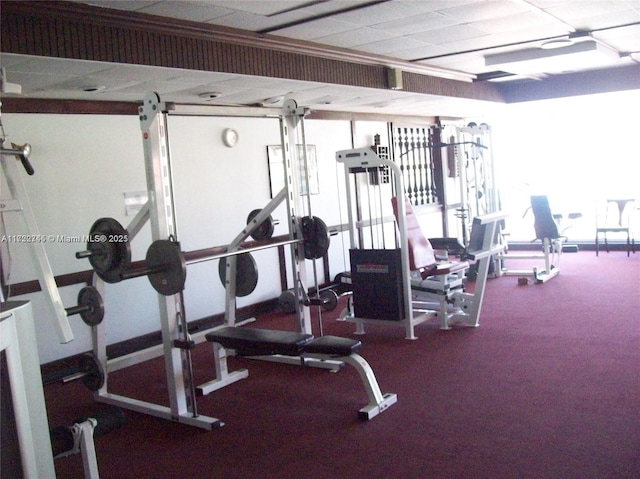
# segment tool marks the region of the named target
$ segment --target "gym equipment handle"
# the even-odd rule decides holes
[[[22,146],[17,145],[12,143],[13,149],[9,149],[1,148],[0,153],[6,155],[14,155],[21,161],[22,165],[29,176],[33,176],[35,172],[31,164],[28,159],[28,155],[29,155],[31,151],[31,147],[28,143]]]

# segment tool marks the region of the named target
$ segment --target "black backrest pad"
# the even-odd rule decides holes
[[[299,355],[304,345],[313,339],[313,335],[286,331],[281,331],[253,328],[225,327],[206,334],[205,337],[209,342],[216,342],[227,348],[236,350],[237,356],[272,355],[280,354],[283,355],[295,356]]]

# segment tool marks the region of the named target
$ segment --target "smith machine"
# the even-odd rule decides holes
[[[149,199],[126,229],[113,219],[103,218],[93,224],[86,250],[77,254],[77,258],[88,258],[102,285],[145,275],[158,294],[162,339],[162,352],[154,348],[113,360],[107,358],[105,324],[100,322],[93,327],[94,356],[100,371],[94,390],[97,401],[208,430],[224,425],[219,419],[202,415],[197,412],[196,393],[206,394],[248,376],[246,369],[228,372],[226,358],[232,355],[336,369],[346,362],[358,370],[370,401],[358,414],[367,420],[396,402],[395,394],[382,394],[370,365],[356,353],[362,345],[359,341],[327,336],[313,338],[309,306],[322,304],[321,298],[308,298],[305,260],[322,258],[329,246],[329,234],[323,221],[309,214],[303,217],[298,174],[300,160],[295,155],[297,143],[305,143],[303,120],[309,109],[298,107],[294,100],[287,100],[282,110],[271,111],[263,109],[226,109],[217,115],[279,118],[284,165],[285,187],[262,210],[251,213],[247,225],[221,253],[188,260],[180,248],[175,216],[167,118],[169,114],[206,114],[193,105],[178,105],[162,102],[156,93],[149,93],[140,109],[140,115]],[[236,319],[236,298],[253,292],[257,278],[250,253],[257,250],[289,244],[291,253],[291,275],[297,300],[294,305],[300,333],[241,328]],[[196,388],[192,375],[191,354],[196,343],[189,333],[184,308],[183,292],[188,264],[220,259],[219,273],[225,287],[225,325],[203,335],[213,346],[216,378]],[[108,373],[164,354],[170,406],[163,406],[111,393],[108,389]],[[247,247],[244,242],[251,236],[267,241],[273,231],[271,214],[282,201],[286,202],[289,231],[288,239]],[[147,251],[144,268],[131,268],[129,244],[148,220],[151,227],[152,243]],[[302,139],[294,136],[300,126]]]
[[[382,158],[368,148],[338,151],[335,159],[344,165],[347,197],[350,244],[352,295],[345,310],[341,313],[341,319],[355,323],[357,334],[364,334],[364,325],[368,323],[405,327],[406,339],[416,339],[414,327],[430,319],[438,319],[441,329],[448,329],[454,324],[478,327],[483,296],[491,257],[504,249],[498,242],[498,228],[505,215],[499,212],[474,216],[465,255],[460,261],[437,262],[431,245],[423,233],[410,201],[405,196],[403,172],[395,162]],[[471,260],[477,267],[474,292],[464,291],[465,275]],[[390,176],[389,184],[382,184],[378,179],[381,175]],[[367,202],[368,206],[363,207],[360,202]],[[386,195],[388,200],[380,199]]]

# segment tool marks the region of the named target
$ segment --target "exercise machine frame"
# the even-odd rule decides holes
[[[409,264],[409,251],[406,220],[407,211],[405,201],[397,201],[397,229],[401,268],[401,283],[404,318],[394,321],[356,316],[349,305],[341,314],[341,320],[356,323],[356,334],[364,334],[364,324],[371,324],[405,327],[406,339],[416,339],[415,326],[434,318],[439,319],[441,329],[449,329],[454,323],[475,327],[479,326],[479,319],[489,266],[492,256],[502,251],[503,246],[497,242],[499,222],[506,216],[500,212],[478,216],[473,220],[472,237],[476,228],[480,235],[469,252],[469,258],[479,263],[474,293],[466,293],[460,288],[450,288],[445,280],[442,284],[441,291],[426,294],[427,298],[432,299],[437,303],[437,308],[425,310],[425,300],[416,305],[413,301],[412,278]],[[392,172],[393,184],[396,194],[403,195],[404,189],[400,168],[392,161],[381,158],[369,148],[350,149],[336,152],[337,161],[343,164],[345,172],[350,243],[352,249],[359,248],[359,230],[365,225],[385,223],[386,219],[371,219],[367,222],[357,221],[354,211],[354,196],[349,178],[352,173],[369,172],[383,167]],[[449,306],[452,302],[455,309],[451,312]]]
[[[158,295],[162,338],[162,348],[151,348],[112,360],[106,357],[106,321],[92,328],[94,355],[105,373],[104,385],[94,393],[96,401],[105,403],[146,414],[209,430],[223,426],[223,422],[216,418],[199,415],[196,404],[196,390],[191,371],[190,349],[195,343],[187,331],[182,292],[168,296]],[[235,261],[241,244],[281,202],[286,201],[289,231],[289,240],[277,244],[290,244],[292,275],[297,302],[296,311],[300,332],[310,334],[312,329],[309,307],[303,300],[303,287],[306,283],[306,273],[301,220],[299,213],[302,209],[297,164],[290,154],[297,149],[294,133],[309,110],[297,106],[294,100],[286,100],[282,110],[245,108],[237,109],[215,109],[215,114],[227,116],[262,117],[279,117],[286,186],[266,207],[262,209],[232,242],[225,253],[193,261],[198,262],[226,257],[225,302],[225,322],[227,326],[239,326],[235,316]],[[174,202],[167,119],[169,114],[196,115],[206,114],[207,109],[188,104],[183,108],[176,104],[162,102],[157,93],[148,93],[139,109],[144,150],[146,176],[149,199],[126,228],[131,242],[146,222],[150,223],[153,241],[164,239],[178,239]],[[108,376],[110,372],[159,356],[164,354],[169,406],[160,405],[112,393],[108,389]],[[234,381],[226,381],[225,385],[245,377],[245,373],[226,375],[226,352],[217,351],[214,357],[217,377],[232,377]],[[315,359],[316,363],[333,370],[339,369],[342,362]],[[94,274],[93,285],[103,294],[105,283]],[[373,371],[364,375],[372,383]],[[292,358],[269,358],[285,362]],[[201,339],[207,331],[202,331],[197,339]]]

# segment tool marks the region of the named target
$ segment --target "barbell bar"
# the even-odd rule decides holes
[[[329,248],[330,240],[327,226],[320,218],[310,216],[301,218],[302,239],[292,239],[210,255],[187,262],[178,242],[171,239],[154,241],[148,249],[144,267],[131,269],[131,254],[127,231],[115,220],[110,218],[102,218],[95,222],[91,229],[87,250],[76,253],[76,258],[88,258],[97,275],[106,282],[114,283],[127,279],[148,276],[149,280],[156,291],[166,296],[175,294],[183,290],[186,279],[186,265],[215,260],[280,246],[302,243],[305,259],[318,259],[324,256]],[[251,274],[252,267],[243,271],[246,274]],[[220,275],[224,283],[222,271]]]
[[[186,263],[182,252],[180,248],[179,242],[170,239],[166,240],[157,240],[152,243],[147,251],[145,262],[145,267],[138,269],[120,271],[119,274],[121,280],[147,276],[153,288],[159,293],[163,295],[168,296],[175,294],[183,290],[186,279]]]

